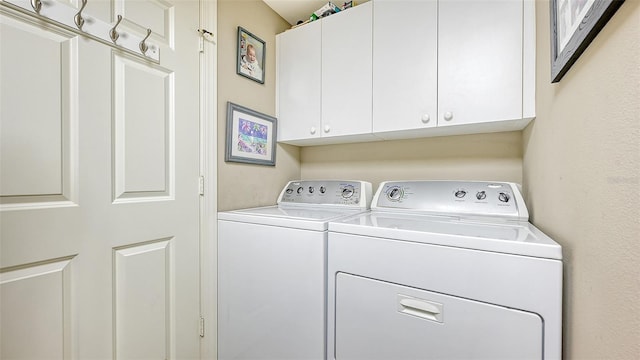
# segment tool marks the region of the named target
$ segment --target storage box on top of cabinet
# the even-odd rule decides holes
[[[331,83],[324,77],[326,59],[332,55],[326,44],[336,40],[323,38],[332,16],[278,35],[278,95],[279,141],[300,145],[306,145],[381,139],[394,139],[521,130],[535,117],[535,3],[530,0],[469,1],[443,0],[396,1],[390,0],[373,0],[339,14],[347,24],[351,24],[351,12],[367,4],[372,7],[371,15],[372,25],[343,32],[352,44],[343,43],[339,59],[331,62],[342,66],[341,76],[333,76]],[[368,116],[372,128],[349,128],[349,123],[358,117],[361,125]],[[329,132],[318,134],[323,128],[315,126],[316,134],[311,134],[311,120],[316,124],[329,125]],[[336,102],[350,111],[348,116],[334,120],[341,111]],[[368,78],[355,78],[353,72],[363,72],[371,69]],[[313,39],[305,33],[313,32],[309,25],[318,29]],[[340,133],[330,133],[339,124],[344,127]],[[293,62],[301,62],[309,68],[303,70]],[[338,111],[325,113],[326,108],[332,107]],[[372,44],[370,49],[360,47],[364,44]]]

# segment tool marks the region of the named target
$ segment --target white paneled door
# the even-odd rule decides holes
[[[0,196],[0,322],[0,359],[186,359],[199,357],[199,72],[198,1],[137,0],[89,1],[84,11],[92,17],[111,24],[122,14],[121,33],[144,34],[147,27],[153,31],[149,41],[161,48],[159,65],[115,50],[111,47],[0,5]]]

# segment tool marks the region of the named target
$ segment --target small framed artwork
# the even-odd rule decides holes
[[[564,75],[580,56],[599,32],[622,4],[625,0],[550,0],[551,28],[551,73],[552,83],[559,82]]]
[[[265,75],[263,70],[265,65],[265,57],[266,49],[265,42],[242,27],[238,27],[237,44],[237,74],[243,76],[260,83],[264,84]]]
[[[275,166],[277,123],[276,118],[266,115],[228,101],[227,108],[226,143],[225,152],[225,161]]]

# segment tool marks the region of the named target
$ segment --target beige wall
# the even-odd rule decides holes
[[[522,182],[522,132],[501,133],[456,136],[363,143],[306,147],[301,149],[302,166],[301,170],[303,179],[326,178],[366,180],[372,182],[375,190],[382,180],[445,179],[494,180]]]
[[[524,131],[524,186],[533,222],[563,246],[565,266],[564,307],[564,351],[566,359],[640,359],[640,77],[640,1],[627,0],[602,31],[558,84],[550,84],[549,15],[549,1],[537,1],[537,119]]]
[[[227,102],[232,102],[271,116],[275,116],[275,35],[289,28],[289,24],[276,14],[261,0],[218,0],[218,112],[218,207],[219,211],[274,204],[279,192],[288,180],[300,178],[299,148],[287,145],[279,145],[276,154],[276,167],[271,167],[238,163],[225,163],[224,158]],[[266,42],[265,83],[261,84],[236,74],[237,26],[241,26]]]

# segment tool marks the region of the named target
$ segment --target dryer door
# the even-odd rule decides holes
[[[346,274],[339,273],[336,280],[335,359],[342,359],[542,359],[543,347],[543,320],[536,314],[466,299]]]

